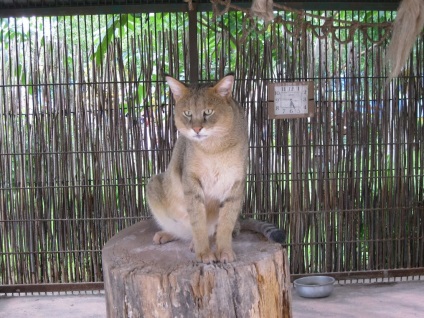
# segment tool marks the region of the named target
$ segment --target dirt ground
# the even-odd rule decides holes
[[[326,298],[316,299],[308,299],[298,296],[294,289],[292,294],[293,304],[293,318],[320,317],[362,317],[386,317],[400,317],[404,318],[415,317],[424,317],[424,281],[420,281],[362,284],[336,285],[332,295]],[[93,294],[42,295],[24,296],[0,296],[0,317],[21,318],[106,318],[105,298],[103,292]]]

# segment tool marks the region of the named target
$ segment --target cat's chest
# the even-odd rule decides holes
[[[199,166],[198,174],[203,191],[208,197],[212,197],[222,199],[229,195],[235,183],[240,181],[243,179],[244,171],[243,163],[235,160],[220,158],[215,158],[210,160],[204,160]]]

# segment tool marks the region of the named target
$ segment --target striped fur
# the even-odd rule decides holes
[[[241,219],[240,222],[240,226],[242,230],[249,230],[258,233],[263,234],[269,241],[278,243],[283,244],[285,241],[286,235],[284,230],[278,228],[274,225],[270,223],[262,221],[251,219]]]

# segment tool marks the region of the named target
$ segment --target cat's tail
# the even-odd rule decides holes
[[[422,30],[424,25],[424,0],[403,0],[400,5],[397,11],[397,15],[393,25],[392,37],[389,45],[387,49],[386,61],[389,65],[390,69],[390,73],[388,78],[388,82],[399,75],[408,58],[414,44]]]
[[[282,244],[285,243],[286,234],[284,230],[278,228],[274,225],[270,223],[262,221],[251,219],[240,219],[240,226],[242,230],[248,230],[256,232],[262,234],[271,241]]]

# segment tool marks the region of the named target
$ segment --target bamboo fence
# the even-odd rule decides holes
[[[286,230],[292,274],[365,272],[380,270],[419,269],[424,267],[424,121],[423,74],[424,39],[420,38],[401,77],[385,87],[384,50],[386,45],[360,35],[346,44],[333,36],[320,37],[304,30],[295,35],[276,23],[267,30],[246,35],[236,30],[243,28],[242,14],[229,11],[224,19],[214,19],[209,13],[199,13],[198,39],[200,80],[215,80],[230,70],[236,73],[234,96],[244,108],[249,119],[250,159],[244,214],[273,222]],[[116,17],[102,16],[63,17],[62,23],[69,28],[54,27],[53,18],[34,18],[42,27],[28,33],[27,38],[7,36],[0,48],[0,285],[93,282],[102,282],[101,250],[105,242],[120,230],[150,216],[145,199],[145,186],[150,175],[166,170],[177,135],[173,122],[172,105],[162,74],[168,73],[183,80],[188,78],[189,71],[187,15],[176,14],[155,14],[156,23],[142,15],[140,24],[107,44],[99,62],[92,58],[98,40],[109,34],[96,27],[105,18],[106,24],[115,23]],[[296,80],[313,80],[315,85],[315,116],[309,119],[268,120],[268,83]],[[14,19],[1,19],[0,23],[16,23]],[[381,30],[375,28],[376,38]]]

